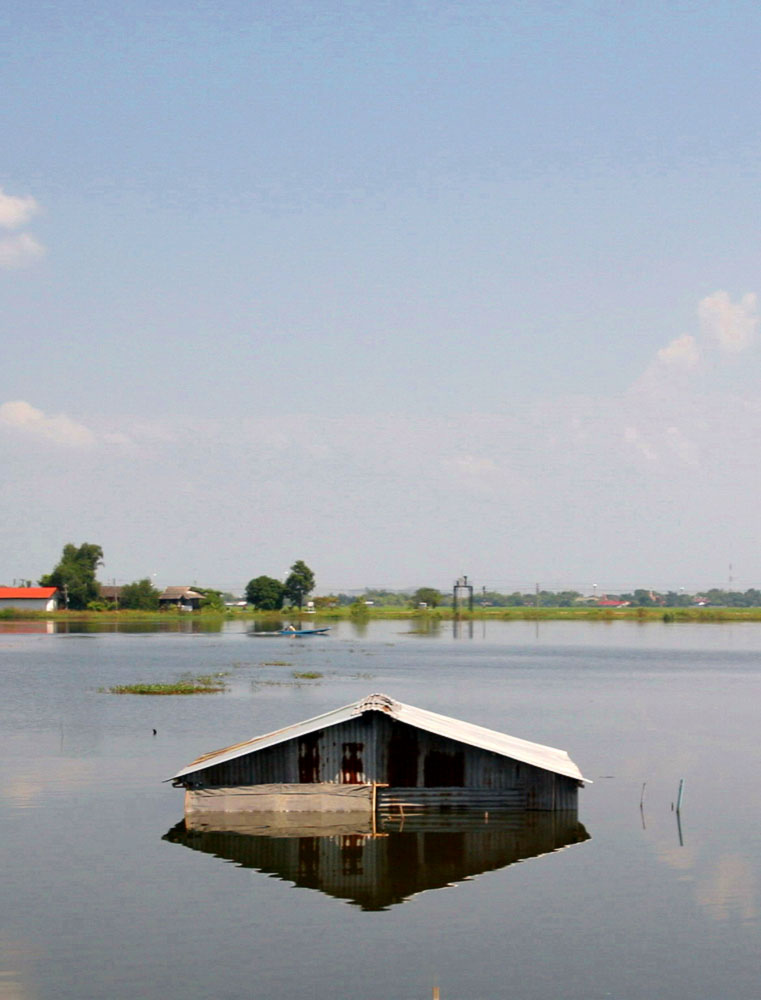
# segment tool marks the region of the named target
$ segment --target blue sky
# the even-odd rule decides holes
[[[282,576],[296,557],[310,562],[321,589],[449,585],[463,571],[485,587],[699,587],[734,584],[761,586],[761,546],[755,529],[761,401],[758,344],[760,142],[757,121],[761,9],[750,3],[319,3],[207,3],[6,5],[0,16],[3,145],[0,160],[0,493],[0,583],[49,572],[66,542],[97,541],[107,555],[102,577],[123,582],[155,573],[157,581],[239,588],[259,572]]]

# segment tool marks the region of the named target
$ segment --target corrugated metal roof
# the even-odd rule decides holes
[[[57,593],[57,587],[31,587],[27,588],[7,587],[0,587],[0,599],[16,599],[20,598],[33,599],[43,599],[50,598]]]
[[[353,717],[368,711],[381,711],[402,722],[426,731],[473,746],[549,771],[589,783],[565,751],[535,743],[435,713],[396,701],[383,694],[372,694],[364,699],[307,720],[223,749],[204,754],[174,775],[173,780],[217,764],[347,721]]]
[[[194,599],[195,598],[200,598],[204,595],[199,594],[188,587],[178,586],[172,586],[165,589],[160,596],[160,600],[172,600],[186,598]]]

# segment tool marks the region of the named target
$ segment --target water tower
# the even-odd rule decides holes
[[[453,610],[456,615],[467,595],[469,612],[473,612],[473,585],[469,583],[467,575],[463,575],[455,581],[453,588]]]

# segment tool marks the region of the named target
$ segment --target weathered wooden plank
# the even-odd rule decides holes
[[[368,785],[300,784],[285,784],[284,783],[198,789],[187,789],[185,800],[185,815],[208,812],[221,813],[231,812],[352,813],[370,814],[372,810],[372,787]]]

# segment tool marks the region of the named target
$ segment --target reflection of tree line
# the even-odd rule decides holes
[[[253,826],[240,817],[236,829],[209,828],[216,821],[212,816],[204,819],[204,828],[189,829],[184,821],[171,829],[163,838],[264,873],[356,904],[367,910],[383,909],[406,900],[416,893],[446,886],[590,839],[575,813],[513,813],[494,814],[429,814],[384,820],[376,833],[349,827],[319,828],[325,818],[314,817],[311,829],[285,831],[276,827]],[[218,822],[236,825],[236,817],[220,817]]]
[[[193,617],[189,615],[182,618],[174,617],[149,622],[138,620],[132,621],[123,619],[115,622],[87,619],[56,620],[37,623],[20,623],[14,630],[20,632],[34,632],[45,631],[58,634],[132,633],[136,634],[157,633],[204,633],[221,632],[225,627],[224,619]],[[0,623],[0,633],[7,630],[7,623]]]

